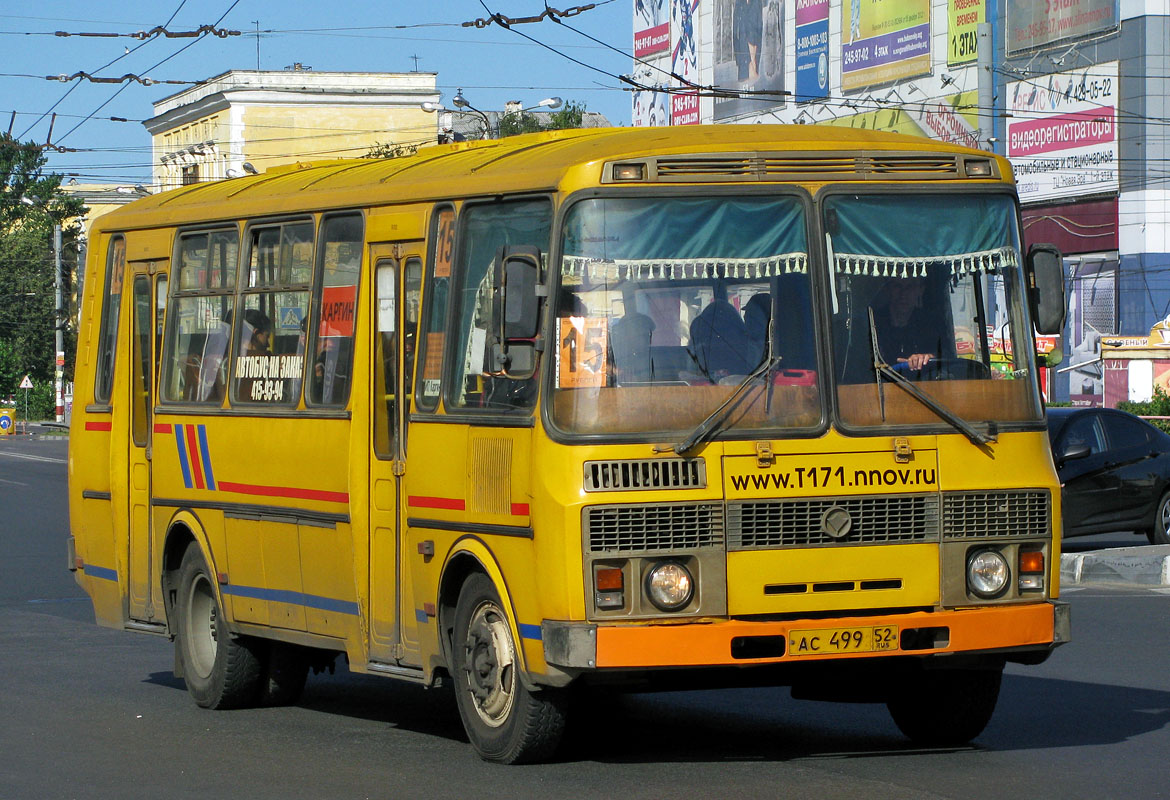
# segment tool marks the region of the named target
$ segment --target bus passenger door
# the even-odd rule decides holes
[[[130,406],[131,410],[129,468],[129,616],[133,620],[153,621],[162,607],[159,583],[152,574],[153,556],[151,528],[151,467],[153,390],[167,290],[166,261],[137,262],[133,265]]]
[[[373,246],[375,308],[372,327],[375,340],[371,368],[373,431],[371,467],[370,542],[370,629],[369,656],[371,661],[412,667],[420,665],[409,573],[403,559],[403,477],[406,467],[406,431],[409,412],[422,271],[422,242]]]

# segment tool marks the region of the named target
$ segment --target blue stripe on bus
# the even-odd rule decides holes
[[[174,432],[176,441],[179,460],[183,477],[185,488],[189,489],[193,488],[193,483],[186,450],[185,438],[183,434],[183,425],[179,424],[174,424]]]
[[[266,589],[258,587],[243,586],[227,584],[221,587],[223,594],[233,596],[292,604],[325,611],[330,611],[357,616],[359,612],[358,603],[285,590]]]
[[[85,575],[92,577],[110,581],[117,582],[118,578],[116,570],[97,566],[89,564],[85,564],[82,569]]]
[[[197,429],[207,489],[214,491],[216,487],[213,475],[205,425],[198,425]]]
[[[425,610],[421,609],[415,609],[416,618],[416,622],[421,624],[425,624],[429,623],[429,618]]]
[[[522,638],[540,641],[542,640],[542,630],[540,625],[528,624],[522,623],[518,625],[519,632]]]

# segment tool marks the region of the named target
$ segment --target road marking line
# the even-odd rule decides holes
[[[5,456],[13,458],[36,461],[51,463],[59,463],[63,464],[67,463],[67,459],[56,458],[32,455],[20,453],[10,453],[0,452],[0,456]]]

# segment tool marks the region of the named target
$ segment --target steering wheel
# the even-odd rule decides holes
[[[968,359],[954,358],[934,358],[929,361],[919,370],[911,369],[908,362],[900,362],[893,365],[893,369],[911,380],[918,381],[941,380],[970,380],[987,379],[991,377],[990,369],[980,361]]]

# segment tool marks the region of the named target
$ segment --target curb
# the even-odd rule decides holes
[[[1061,555],[1061,583],[1067,585],[1080,584],[1131,584],[1143,586],[1170,586],[1170,545],[1127,547],[1081,553],[1067,553]]]

